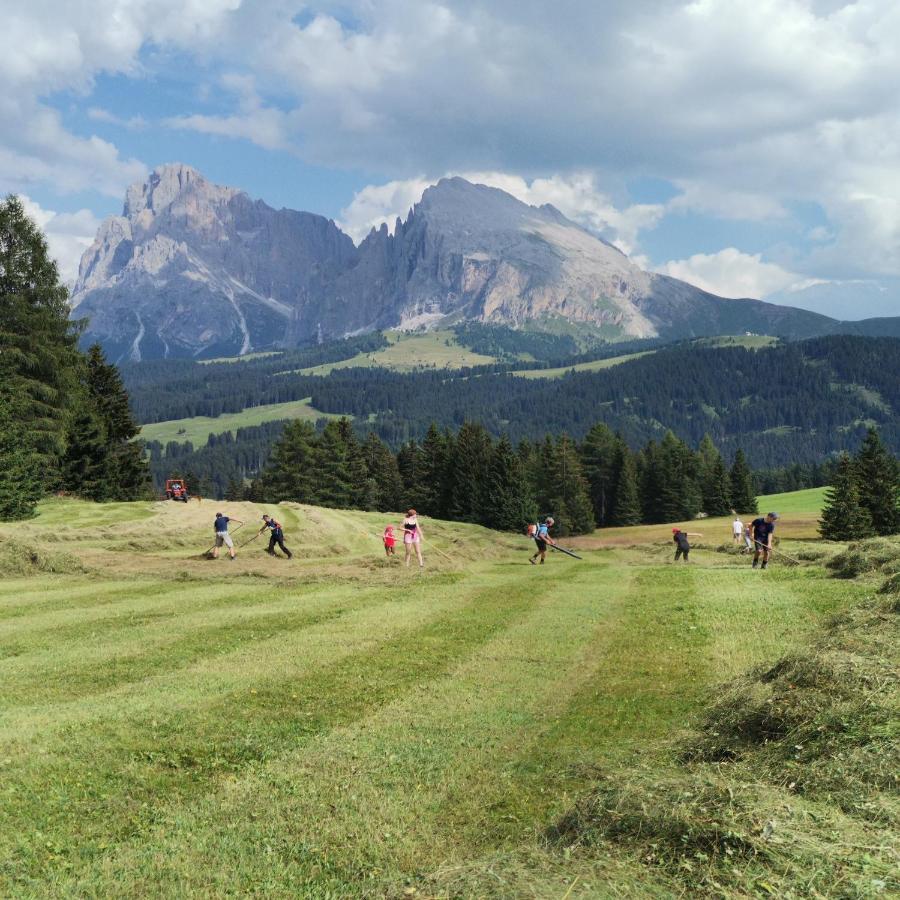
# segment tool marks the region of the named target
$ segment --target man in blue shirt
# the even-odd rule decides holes
[[[752,565],[754,569],[758,567],[762,556],[761,569],[766,569],[772,547],[773,534],[778,514],[770,511],[764,518],[760,517],[752,521],[750,527],[751,537],[753,541],[754,553]]]
[[[540,564],[544,564],[548,545],[554,543],[552,539],[549,535],[549,529],[555,524],[553,517],[548,517],[545,521],[537,526],[534,537],[537,548],[537,552],[530,558],[530,563],[533,565],[537,564],[536,561],[540,557]]]
[[[216,513],[214,525],[215,537],[215,545],[212,552],[212,559],[218,559],[220,547],[224,545],[228,548],[230,559],[234,560],[236,555],[234,545],[231,537],[228,532],[228,527],[230,522],[237,522],[240,526],[244,523],[240,520],[230,518],[220,513]]]

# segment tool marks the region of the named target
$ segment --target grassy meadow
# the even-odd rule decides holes
[[[313,422],[321,418],[339,418],[333,415],[318,411],[310,405],[310,397],[301,400],[250,407],[236,413],[224,413],[217,417],[201,416],[146,424],[142,426],[140,436],[145,441],[160,441],[163,445],[170,441],[183,442],[190,441],[197,447],[205,445],[209,434],[219,435],[245,427],[257,426],[267,422],[292,419],[303,419]]]
[[[0,897],[497,897],[870,896],[890,887],[891,848],[882,821],[872,829],[830,804],[773,788],[780,823],[802,807],[852,843],[839,866],[833,848],[821,871],[774,870],[742,852],[707,878],[711,848],[671,866],[638,841],[580,826],[601,787],[678,771],[678,742],[686,739],[722,684],[806,648],[832,617],[846,615],[874,594],[871,580],[834,578],[816,562],[752,572],[744,558],[713,548],[731,539],[727,530],[700,541],[689,566],[671,563],[668,529],[634,529],[631,540],[616,532],[580,539],[582,562],[553,553],[543,568],[527,564],[533,546],[523,537],[425,520],[425,571],[384,558],[379,536],[390,515],[282,505],[267,509],[283,522],[294,560],[269,558],[261,536],[239,549],[237,561],[205,559],[216,509],[248,523],[234,535],[238,544],[253,538],[263,508],[249,503],[145,503],[105,505],[53,498],[28,523],[0,525]],[[784,546],[811,547],[806,524],[794,534],[788,497],[779,499]],[[797,521],[814,514],[812,495],[798,500]],[[710,534],[729,523],[710,520],[699,529]]]

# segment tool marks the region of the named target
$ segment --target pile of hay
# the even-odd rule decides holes
[[[607,776],[547,832],[552,844],[589,853],[623,847],[678,881],[696,896],[875,896],[899,889],[895,856],[900,848],[900,619],[896,600],[865,605],[835,621],[806,652],[784,658],[772,668],[757,670],[721,690],[667,771],[629,770]]]
[[[881,573],[887,575],[900,574],[900,538],[873,538],[867,540],[851,543],[846,551],[838,554],[826,563],[826,567],[838,578],[854,578],[861,575]]]
[[[13,539],[0,539],[0,576],[25,576],[40,573],[84,573],[86,569],[78,558],[63,552],[52,551]]]

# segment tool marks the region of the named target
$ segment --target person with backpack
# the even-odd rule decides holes
[[[551,517],[547,517],[543,523],[538,523],[533,526],[530,526],[529,530],[533,537],[537,546],[537,550],[534,555],[530,557],[529,561],[533,565],[537,564],[538,557],[541,565],[545,563],[547,547],[555,543],[549,534],[550,528],[555,524],[555,520]]]
[[[270,529],[269,544],[266,552],[272,556],[276,556],[275,549],[276,544],[282,551],[288,559],[292,559],[292,553],[285,545],[282,525],[271,516],[264,514],[262,517],[264,523],[257,534],[260,534],[267,529]]]
[[[215,539],[215,544],[212,550],[212,558],[217,559],[219,555],[219,550],[223,545],[227,547],[229,552],[229,556],[232,561],[235,559],[236,553],[232,539],[228,532],[229,523],[236,522],[240,525],[245,524],[240,520],[228,517],[219,512],[216,515],[214,523]]]
[[[702,537],[701,533],[689,533],[677,527],[672,529],[673,539],[676,546],[674,561],[676,562],[683,557],[684,562],[688,563],[690,548],[689,537]]]
[[[775,523],[779,517],[776,512],[769,512],[763,517],[753,520],[750,526],[754,547],[754,552],[752,566],[755,570],[758,566],[763,570],[767,568],[772,545]],[[760,557],[762,562],[760,567]]]

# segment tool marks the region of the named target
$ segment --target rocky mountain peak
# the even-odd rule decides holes
[[[159,166],[152,171],[146,181],[133,184],[127,191],[123,211],[123,217],[134,219],[146,211],[158,214],[184,195],[191,194],[204,198],[210,204],[226,202],[241,192],[237,189],[218,186],[208,181],[196,169],[181,163],[173,163]]]
[[[820,317],[794,310],[748,301],[725,301],[676,280],[644,272],[626,256],[549,205],[532,206],[499,189],[452,177],[431,186],[391,236],[386,225],[372,231],[359,247],[330,220],[313,214],[273,208],[237,189],[214,184],[192,167],[178,163],[161,166],[127,192],[122,215],[107,219],[83,257],[72,305],[89,321],[86,340],[100,340],[114,360],[186,356],[203,357],[233,355],[392,327],[412,328],[468,319],[514,325],[562,319],[607,338],[729,333],[749,328],[765,330],[756,320],[763,314],[781,323],[775,335],[821,326]]]

